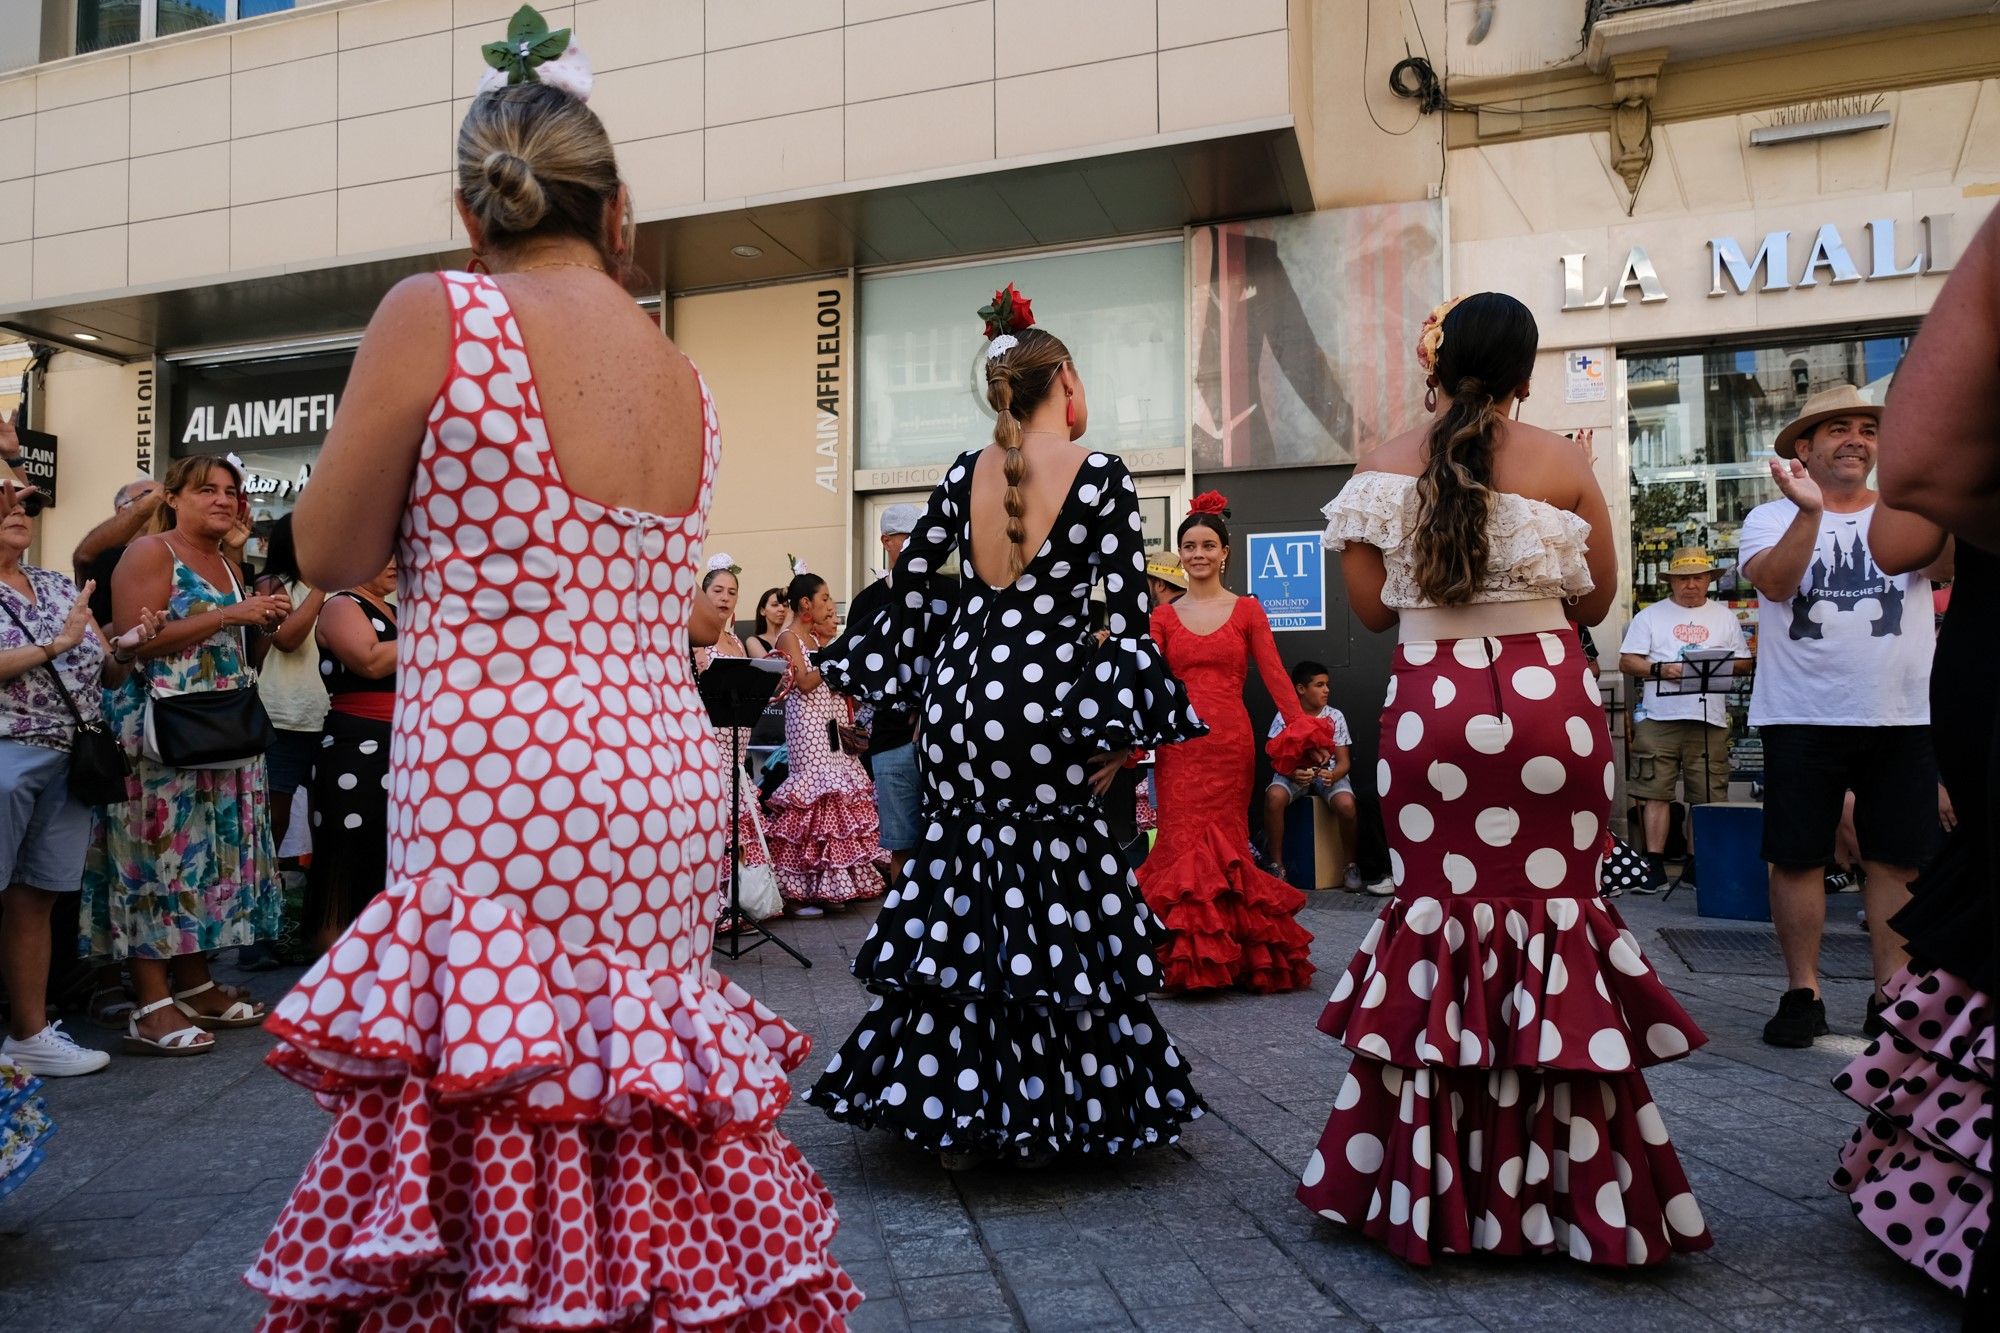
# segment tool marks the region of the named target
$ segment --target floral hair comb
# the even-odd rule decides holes
[[[1227,498],[1222,492],[1211,490],[1197,495],[1190,503],[1188,515],[1211,515],[1227,517],[1229,513]]]
[[[725,571],[734,576],[740,576],[741,568],[729,554],[719,552],[710,557],[706,563],[706,571],[710,573]]]
[[[994,293],[991,303],[976,311],[983,322],[984,336],[991,340],[986,350],[986,360],[994,359],[1018,344],[1016,334],[1034,326],[1034,317],[1030,300],[1022,296],[1013,284],[1009,284]]]
[[[506,40],[484,44],[481,51],[488,66],[475,91],[475,96],[506,86],[530,82],[542,82],[587,102],[594,86],[594,75],[586,57],[572,39],[569,28],[551,32],[544,17],[530,5],[523,5],[510,19]]]
[[[1416,345],[1416,359],[1427,375],[1435,372],[1438,353],[1443,341],[1443,319],[1465,298],[1461,296],[1448,299],[1434,308],[1424,321]]]

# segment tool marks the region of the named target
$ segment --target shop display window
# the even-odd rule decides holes
[[[944,463],[991,437],[992,415],[975,392],[977,361],[985,342],[974,312],[1010,281],[1032,301],[1037,324],[1061,336],[1075,358],[1089,391],[1091,445],[1105,450],[1181,449],[1186,435],[1185,268],[1183,244],[1175,240],[870,277],[861,280],[857,466],[864,469],[924,467]]]
[[[160,37],[165,37],[239,19],[245,19],[293,9],[297,0],[75,0],[75,55]]]
[[[1738,544],[1744,515],[1779,494],[1769,474],[1773,440],[1813,392],[1850,382],[1879,404],[1910,341],[1910,330],[1819,341],[1807,336],[1776,344],[1627,354],[1620,359],[1631,460],[1633,610],[1666,597],[1665,571],[1674,548],[1704,545],[1722,570],[1715,593],[1733,609],[1755,646],[1757,593],[1739,571]],[[1748,701],[1746,683],[1731,704],[1738,717],[1731,757],[1740,777],[1761,772],[1761,748],[1741,720]]]

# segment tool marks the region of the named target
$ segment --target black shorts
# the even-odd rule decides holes
[[[1770,864],[1791,868],[1821,867],[1832,862],[1846,791],[1855,793],[1855,826],[1862,858],[1885,865],[1913,869],[1927,861],[1938,842],[1937,773],[1929,726],[1862,727],[1858,726],[1774,725],[1759,728],[1764,750],[1765,787],[1762,856]]]

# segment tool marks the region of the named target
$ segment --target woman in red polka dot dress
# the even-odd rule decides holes
[[[1326,509],[1355,615],[1377,632],[1397,625],[1401,637],[1383,715],[1379,785],[1397,891],[1337,984],[1318,1026],[1354,1052],[1321,1141],[1307,1163],[1298,1197],[1322,1217],[1357,1229],[1413,1264],[1444,1254],[1558,1254],[1609,1267],[1653,1264],[1712,1243],[1640,1068],[1683,1055],[1706,1039],[1654,974],[1614,908],[1597,895],[1599,864],[1616,771],[1595,683],[1566,613],[1585,625],[1602,619],[1614,596],[1616,573],[1607,509],[1585,456],[1571,441],[1508,419],[1527,389],[1537,350],[1533,316],[1512,297],[1482,292],[1434,314],[1418,350],[1439,402],[1431,425],[1385,443]]]
[[[353,584],[395,550],[401,566],[400,661],[388,821],[390,884],[269,1018],[275,1068],[312,1089],[335,1119],[247,1278],[271,1299],[265,1329],[839,1329],[860,1296],[827,1252],[837,1220],[825,1186],[774,1124],[809,1040],[709,967],[719,869],[727,853],[725,762],[695,691],[689,650],[721,627],[695,586],[718,453],[717,420],[699,375],[610,276],[625,271],[631,215],[602,124],[567,87],[528,78],[478,95],[458,135],[459,214],[487,274],[446,273],[406,279],[377,310],[296,526],[302,564],[323,587]]]

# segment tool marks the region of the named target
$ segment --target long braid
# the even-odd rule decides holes
[[[1004,451],[1003,474],[1006,483],[1004,506],[1007,517],[1006,535],[1010,544],[1009,576],[1017,576],[1025,566],[1025,499],[1022,489],[1027,473],[1022,426],[1013,411],[1014,372],[1002,359],[994,364],[988,375],[988,401],[996,413],[993,442]]]
[[[1053,335],[1039,328],[1026,328],[1017,335],[1015,345],[985,363],[987,401],[996,414],[992,443],[1003,451],[1004,500],[1010,578],[1021,574],[1027,563],[1024,484],[1029,470],[1025,452],[1023,422],[1045,401],[1056,385],[1058,373],[1070,358],[1066,347]]]

